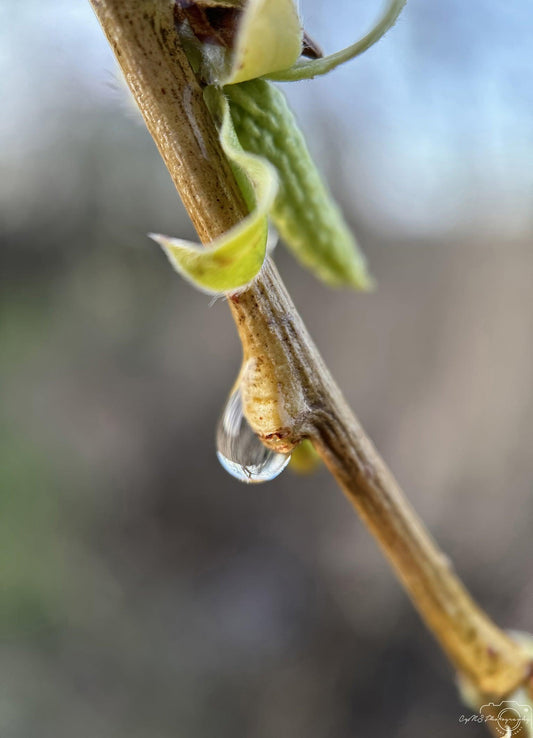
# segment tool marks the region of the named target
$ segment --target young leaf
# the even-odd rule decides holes
[[[233,55],[232,68],[228,78],[223,80],[222,84],[234,84],[291,67],[301,54],[303,34],[294,0],[248,0],[243,11],[243,15],[238,28]]]
[[[333,286],[351,286],[357,289],[369,289],[373,284],[366,268],[366,263],[340,210],[333,200],[313,162],[301,132],[282,92],[265,80],[254,80],[224,88],[230,102],[231,113],[240,142],[245,149],[269,160],[276,168],[279,179],[279,190],[270,214],[282,238],[299,260],[324,281]]]
[[[260,271],[265,257],[268,232],[267,216],[277,192],[277,178],[274,168],[262,157],[243,151],[234,130],[227,101],[219,94],[219,103],[222,109],[222,123],[220,131],[221,144],[227,156],[240,172],[241,182],[243,173],[251,184],[252,188],[244,188],[245,198],[252,212],[237,225],[204,248],[191,242],[158,234],[149,234],[164,250],[174,268],[185,278],[204,291],[215,294],[233,291],[247,285]]]
[[[308,475],[313,473],[320,466],[321,460],[320,456],[315,450],[312,444],[308,439],[304,439],[300,444],[293,449],[289,467],[292,471],[302,475]]]
[[[328,56],[296,63],[292,67],[276,72],[272,71],[263,76],[276,81],[294,81],[311,78],[325,74],[342,64],[354,58],[364,52],[382,38],[385,34],[396,22],[407,0],[390,0],[382,15],[371,30],[361,39],[348,47]]]

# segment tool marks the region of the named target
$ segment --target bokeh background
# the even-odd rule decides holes
[[[100,28],[85,0],[0,0],[0,239],[1,243],[0,410],[0,737],[5,738],[205,738],[282,738],[482,736],[482,728],[458,724],[461,713],[450,670],[370,537],[324,469],[309,479],[286,472],[272,484],[247,488],[224,474],[214,455],[214,427],[239,366],[240,350],[227,307],[196,292],[175,275],[146,232],[194,235],[164,167],[125,90]],[[411,0],[394,30],[368,53],[329,77],[285,88],[309,138],[310,145],[368,255],[380,288],[371,296],[329,291],[300,269],[280,246],[275,259],[315,339],[349,400],[411,499],[476,596],[502,626],[533,630],[532,526],[533,522],[533,248],[533,55],[531,49],[533,9],[529,0]],[[368,27],[378,10],[375,0],[302,0],[307,28],[328,51],[346,44]]]

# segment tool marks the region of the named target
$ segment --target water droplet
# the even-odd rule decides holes
[[[280,474],[290,461],[290,454],[283,454],[275,452],[269,449],[262,443],[249,425],[243,413],[240,389],[237,384],[236,389],[232,392],[226,404],[219,422],[216,435],[217,451],[217,456],[224,469],[234,477],[246,483],[258,483],[272,480]]]

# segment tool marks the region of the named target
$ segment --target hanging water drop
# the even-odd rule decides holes
[[[226,471],[237,479],[246,483],[258,483],[272,480],[280,474],[290,461],[290,454],[282,454],[271,450],[264,445],[253,431],[246,419],[243,412],[240,390],[238,384],[229,397],[219,422],[216,436],[217,456],[221,464]]]

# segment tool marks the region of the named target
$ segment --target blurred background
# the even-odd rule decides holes
[[[270,485],[246,487],[226,475],[215,458],[214,428],[241,359],[235,330],[223,300],[213,304],[176,276],[146,232],[194,236],[158,153],[130,101],[105,40],[86,0],[0,0],[0,307],[0,737],[5,738],[156,738],[195,737],[305,738],[483,736],[481,727],[459,725],[462,712],[449,668],[369,535],[324,469],[307,479],[287,471]],[[397,26],[373,50],[326,78],[285,87],[318,161],[360,239],[380,288],[372,296],[330,291],[316,282],[279,246],[275,259],[311,332],[344,392],[413,503],[482,605],[504,626],[533,631],[532,522],[533,202],[533,8],[528,0],[410,1]],[[362,34],[379,12],[377,0],[301,1],[307,29],[330,52]]]

